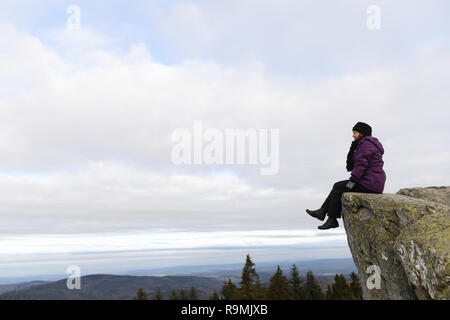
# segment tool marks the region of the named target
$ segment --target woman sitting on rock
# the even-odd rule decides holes
[[[341,211],[342,207],[341,200],[341,195],[345,192],[383,193],[386,177],[383,167],[382,155],[385,153],[382,145],[377,138],[371,136],[372,128],[367,124],[363,122],[358,122],[353,128],[353,136],[354,140],[351,145],[350,150],[347,156],[347,171],[351,171],[351,177],[347,180],[340,181],[335,183],[330,193],[323,204],[320,209],[314,211],[307,209],[306,210],[309,215],[322,221],[328,213],[328,218],[326,222],[317,228],[324,230],[331,228],[335,228],[339,226],[337,218],[341,218]]]

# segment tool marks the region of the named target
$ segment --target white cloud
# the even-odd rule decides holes
[[[291,202],[314,197],[309,189],[281,191],[271,188],[255,187],[237,177],[227,177],[179,175],[165,175],[143,168],[136,168],[119,164],[98,162],[90,164],[81,171],[62,171],[46,176],[14,175],[0,174],[0,199],[4,213],[1,217],[2,234],[23,233],[59,233],[63,234],[115,230],[159,229],[188,230],[253,229],[260,224],[253,222],[259,220],[267,225],[273,219],[269,216],[263,219],[259,210],[263,202],[266,209],[272,208],[274,212]],[[286,214],[279,213],[279,217],[286,216]]]
[[[14,236],[4,239],[0,239],[0,254],[47,254],[109,252],[126,251],[136,250],[141,251],[200,248],[204,249],[221,247],[225,248],[248,247],[281,246],[306,245],[314,245],[326,243],[331,244],[335,241],[346,244],[345,230],[331,231],[324,235],[318,230],[257,230],[251,231],[206,232],[148,232],[99,234],[93,235],[88,234],[66,235],[43,235],[38,239],[34,236]]]
[[[191,57],[213,58],[220,63],[232,65],[247,55],[264,61],[266,67],[272,74],[287,74],[308,79],[312,76],[323,74],[330,75],[375,70],[381,65],[391,67],[400,62],[419,46],[433,39],[448,37],[448,13],[450,9],[448,1],[440,0],[425,3],[417,0],[380,1],[376,3],[381,9],[381,29],[376,31],[369,30],[366,23],[368,16],[366,9],[375,3],[370,1],[352,0],[337,1],[249,0],[211,1],[199,0],[197,1],[174,1],[164,8],[149,8],[150,16],[158,22],[159,31],[165,35],[166,42],[171,45],[180,59]]]

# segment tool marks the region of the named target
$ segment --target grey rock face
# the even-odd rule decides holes
[[[419,187],[413,188],[404,188],[400,189],[397,193],[398,194],[404,195],[420,199],[423,199],[437,202],[445,204],[450,206],[450,188],[443,186],[432,186],[423,188]]]
[[[401,189],[397,194],[344,193],[342,197],[343,210],[342,214],[347,235],[349,246],[360,275],[364,299],[450,299],[450,267],[448,258],[450,247],[450,213],[449,200],[450,187],[430,187]]]

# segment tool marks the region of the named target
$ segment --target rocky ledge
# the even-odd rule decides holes
[[[450,237],[450,187],[427,187],[425,188],[407,188],[399,190],[396,194],[372,194],[347,192],[342,195],[342,215],[347,235],[348,243],[360,275],[364,299],[450,299],[450,267],[449,263]]]

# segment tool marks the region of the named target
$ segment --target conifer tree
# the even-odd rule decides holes
[[[148,300],[147,293],[142,289],[144,288],[139,288],[137,292],[135,298],[134,296],[134,300]]]
[[[209,298],[209,300],[220,300],[220,298],[217,292],[215,290],[213,293]]]
[[[291,286],[288,279],[284,276],[280,266],[277,266],[277,269],[273,276],[271,277],[267,293],[267,298],[273,300],[291,300],[295,297]]]
[[[323,293],[314,276],[312,272],[313,271],[308,271],[307,273],[305,285],[304,284],[305,292],[305,298],[308,300],[319,300],[323,299]]]
[[[343,274],[340,274],[338,277],[338,282],[336,283],[336,287],[338,294],[338,299],[343,300],[348,300],[352,298],[352,296],[351,298],[350,288]]]
[[[192,284],[192,286],[189,293],[189,300],[198,300],[198,295],[196,290],[194,286]]]
[[[257,299],[261,297],[261,289],[262,291],[261,285],[259,281],[259,276],[255,269],[255,265],[252,261],[248,253],[246,257],[246,262],[242,271],[242,276],[240,284],[240,298],[244,300],[253,300]]]
[[[350,300],[354,299],[353,293],[351,291],[350,287],[347,282],[343,274],[336,274],[335,277],[334,282],[331,287],[331,290],[330,299],[337,300]]]
[[[179,299],[182,300],[188,300],[188,297],[184,288],[181,288],[179,292]]]
[[[160,287],[157,287],[157,289],[154,295],[154,300],[163,300],[163,295],[161,290]]]
[[[298,300],[302,300],[305,299],[305,291],[303,285],[303,280],[299,275],[298,269],[297,268],[295,264],[294,264],[291,270],[290,275],[290,283],[292,287],[294,296],[294,299]]]
[[[170,300],[179,300],[179,297],[177,291],[174,289],[172,289],[169,297]]]
[[[357,300],[361,300],[363,299],[362,294],[362,290],[360,282],[358,277],[353,271],[350,276],[351,277],[350,290],[351,293],[353,297],[353,299]]]
[[[331,300],[333,299],[333,295],[332,290],[330,286],[331,285],[327,285],[327,289],[325,297],[326,300]]]
[[[221,292],[224,298],[224,300],[235,300],[239,299],[239,294],[236,286],[232,283],[231,279],[228,279],[228,282],[224,281],[224,284]]]
[[[268,287],[263,283],[262,284],[259,278],[258,278],[256,282],[256,299],[265,299],[267,294]]]

